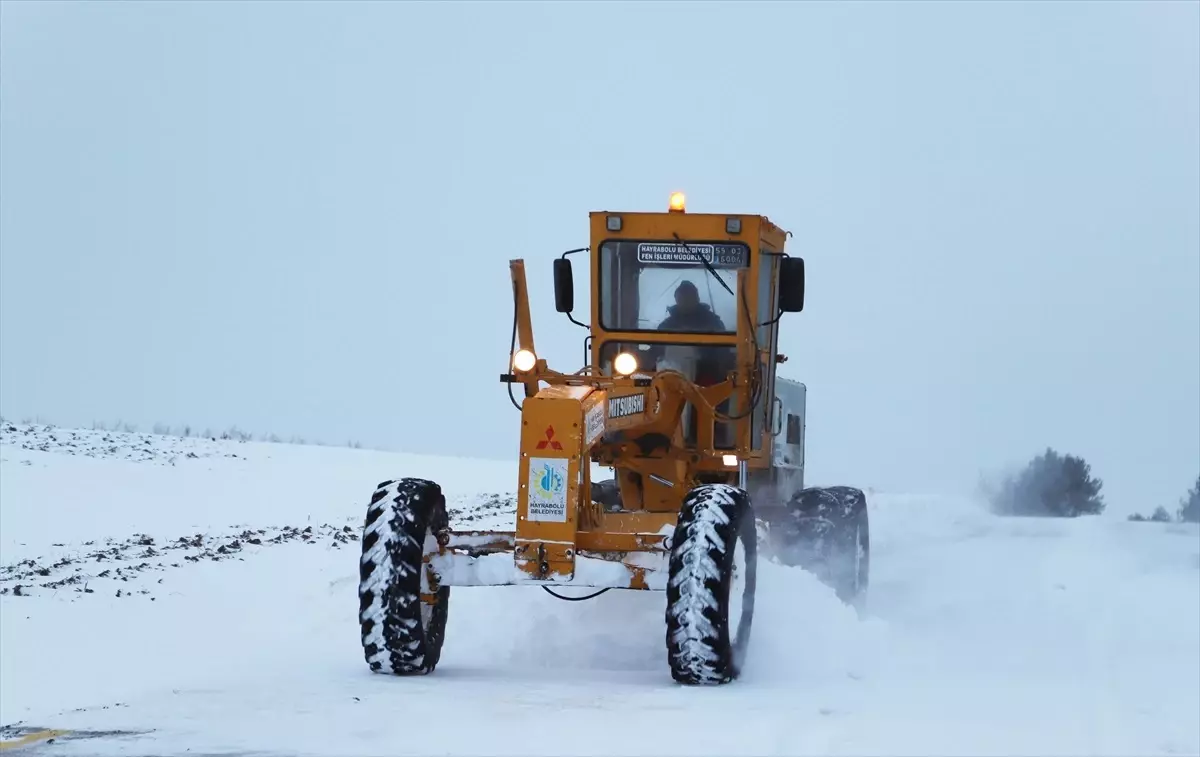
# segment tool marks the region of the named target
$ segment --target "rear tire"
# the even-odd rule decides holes
[[[371,671],[397,675],[426,674],[434,670],[440,658],[448,610],[449,586],[438,588],[436,605],[422,602],[421,593],[430,589],[423,560],[425,551],[437,548],[436,534],[449,527],[444,497],[437,483],[420,479],[407,478],[380,483],[370,500],[363,532],[359,591],[360,603],[359,618],[364,655]]]
[[[861,489],[845,486],[806,488],[795,494],[787,504],[787,513],[781,522],[769,524],[773,551],[783,564],[799,566],[815,574],[821,581],[834,589],[839,599],[860,609],[864,606],[869,580],[870,554],[869,521],[865,496]]]
[[[720,483],[697,486],[684,499],[672,540],[667,590],[666,637],[671,675],[678,683],[690,685],[724,684],[740,676],[749,643],[754,610],[757,550],[756,524],[748,494],[739,488]]]

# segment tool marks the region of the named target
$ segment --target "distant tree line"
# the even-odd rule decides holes
[[[1169,522],[1175,520],[1182,522],[1200,522],[1200,476],[1198,476],[1196,484],[1180,501],[1173,520],[1171,513],[1164,507],[1159,505],[1149,517],[1139,514],[1134,514],[1128,517],[1132,521]]]
[[[985,494],[994,513],[1009,516],[1072,517],[1100,514],[1105,510],[1106,504],[1101,493],[1103,481],[1092,475],[1091,466],[1081,457],[1068,454],[1063,455],[1048,447],[1044,452],[1028,462],[1023,469],[1002,479],[998,485],[985,487]],[[1174,522],[1200,522],[1200,476],[1196,484],[1181,501],[1173,516],[1165,507],[1160,506],[1149,516],[1137,514],[1128,517],[1133,521]]]

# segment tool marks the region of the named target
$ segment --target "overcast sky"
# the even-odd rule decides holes
[[[0,412],[74,425],[100,420],[239,428],[399,449],[498,457],[513,455],[519,418],[496,377],[505,368],[512,313],[507,260],[527,259],[538,350],[565,371],[581,367],[583,332],[552,310],[551,259],[587,242],[589,210],[664,210],[670,190],[685,190],[691,211],[761,213],[794,234],[788,250],[807,259],[807,310],[782,321],[787,373],[809,385],[808,480],[920,492],[972,490],[980,474],[1020,462],[1049,446],[1087,458],[1116,513],[1174,506],[1200,472],[1200,5],[1194,2],[878,3],[451,3],[5,2],[0,6]],[[576,266],[577,302],[586,303],[586,273]]]

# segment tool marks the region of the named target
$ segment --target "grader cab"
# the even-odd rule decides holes
[[[725,683],[738,677],[747,651],[754,611],[756,569],[760,550],[779,562],[812,570],[848,603],[860,600],[866,585],[868,540],[865,496],[853,487],[804,488],[805,385],[776,375],[786,357],[777,352],[781,316],[804,308],[804,261],[785,252],[786,233],[761,215],[687,213],[682,195],[675,193],[666,212],[592,212],[589,247],[568,251],[554,261],[555,308],[587,331],[585,366],[571,373],[552,369],[535,347],[523,261],[509,261],[514,303],[510,369],[500,376],[521,416],[514,530],[494,532],[451,530],[440,485],[417,477],[381,482],[370,500],[362,540],[359,617],[365,658],[373,671],[402,675],[432,672],[439,661],[452,586],[540,585],[555,596],[558,587],[665,591],[667,661],[674,680],[687,684]],[[575,319],[572,255],[587,253],[591,289],[589,325]],[[592,480],[597,467],[612,469],[612,479]]]

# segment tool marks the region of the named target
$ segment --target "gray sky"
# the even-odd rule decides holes
[[[496,378],[506,365],[511,313],[507,259],[527,259],[539,351],[568,371],[581,366],[583,333],[552,310],[550,263],[562,250],[587,244],[588,210],[663,210],[670,190],[685,190],[692,211],[763,213],[794,234],[789,251],[805,256],[810,280],[806,312],[785,317],[782,344],[790,374],[809,384],[809,480],[915,491],[971,490],[981,472],[1018,463],[1050,445],[1091,461],[1114,512],[1173,507],[1200,472],[1200,5],[1194,2],[553,4],[549,3],[4,3],[0,7],[0,408],[9,418],[35,414],[64,425],[100,419],[249,429],[410,450],[502,457],[514,453],[518,418]],[[577,301],[586,302],[586,274],[577,266]]]

